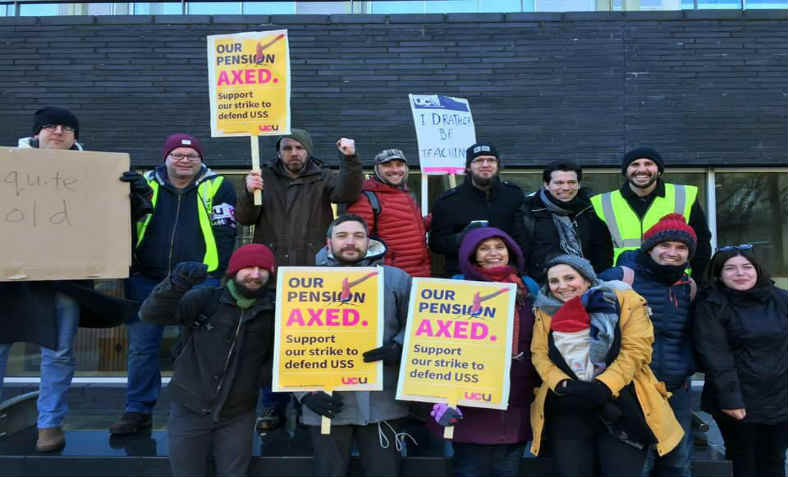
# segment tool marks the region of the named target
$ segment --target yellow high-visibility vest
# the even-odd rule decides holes
[[[606,193],[594,195],[591,200],[594,210],[599,218],[604,221],[610,233],[614,248],[613,264],[615,264],[620,254],[625,251],[640,248],[643,234],[667,214],[676,213],[683,215],[688,223],[691,209],[697,198],[698,190],[695,186],[665,183],[665,197],[656,196],[642,220],[637,215],[631,208],[619,190],[611,191]]]
[[[200,183],[197,189],[197,206],[199,223],[205,244],[205,254],[203,258],[203,262],[207,267],[208,272],[215,271],[219,265],[219,260],[217,247],[209,215],[212,208],[213,199],[222,184],[224,176],[216,176]],[[149,171],[144,175],[153,192],[151,201],[154,211],[156,206],[159,192],[159,184],[154,175],[154,171]],[[145,233],[153,214],[148,214],[137,221],[136,225],[137,229],[137,240],[136,247],[139,247],[142,242]]]

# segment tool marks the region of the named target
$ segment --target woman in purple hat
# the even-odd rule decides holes
[[[466,233],[461,243],[458,259],[462,274],[454,277],[467,280],[512,283],[517,285],[510,376],[511,383],[508,407],[506,411],[471,407],[450,408],[445,404],[435,404],[432,414],[435,419],[427,421],[431,430],[440,435],[444,429],[439,424],[446,425],[446,415],[456,416],[460,420],[447,423],[454,425],[453,447],[454,451],[453,467],[455,476],[478,476],[482,475],[511,476],[519,475],[519,465],[527,443],[532,437],[529,419],[529,410],[539,378],[531,362],[530,346],[534,320],[532,311],[533,295],[537,290],[535,282],[527,276],[521,276],[524,266],[523,252],[512,238],[502,230],[491,227],[474,228]]]

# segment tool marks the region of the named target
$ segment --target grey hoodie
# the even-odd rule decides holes
[[[395,396],[399,367],[384,365],[383,370],[383,391],[340,391],[333,394],[341,396],[344,406],[341,412],[332,419],[332,425],[364,425],[408,416],[408,407],[406,402],[396,401]],[[408,274],[399,268],[384,265],[384,325],[383,346],[395,341],[402,346],[408,312],[411,278]],[[364,259],[351,265],[360,267],[381,265],[386,248],[380,241],[370,240],[369,248]],[[316,254],[316,265],[321,266],[342,266],[333,256],[326,246]],[[302,422],[306,425],[320,425],[322,417],[303,405]],[[308,393],[294,393],[299,400]]]

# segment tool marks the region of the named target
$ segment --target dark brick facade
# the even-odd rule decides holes
[[[682,11],[675,12],[383,15],[15,17],[0,17],[0,145],[15,145],[17,137],[30,134],[32,111],[43,105],[61,105],[73,109],[81,119],[82,139],[90,149],[130,152],[136,167],[160,162],[159,148],[167,133],[185,131],[203,137],[211,166],[247,168],[250,160],[247,138],[210,138],[205,35],[286,28],[290,34],[294,125],[310,129],[315,139],[317,156],[335,162],[334,140],[340,136],[355,137],[366,162],[382,147],[400,147],[416,161],[415,136],[406,94],[410,93],[451,95],[469,98],[479,139],[496,142],[509,166],[533,167],[560,157],[573,157],[587,166],[615,166],[627,147],[648,143],[663,152],[669,166],[751,165],[784,167],[787,163],[788,34],[785,11]],[[268,137],[261,142],[264,159],[269,158],[274,142]]]

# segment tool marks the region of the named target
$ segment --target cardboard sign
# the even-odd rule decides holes
[[[129,168],[129,154],[86,151],[4,148],[0,147],[0,281],[118,278],[127,277],[131,260],[131,235],[129,185],[117,179]]]
[[[419,95],[409,94],[410,101],[417,137],[421,170],[425,174],[464,174],[465,167],[466,149],[476,142],[475,129],[471,112],[467,99],[435,95]]]
[[[278,267],[276,325],[273,371],[273,391],[304,391],[383,390],[382,362],[363,363],[363,352],[382,346],[383,336],[383,269],[378,267]]]
[[[262,32],[251,32],[223,35],[212,35],[207,37],[211,122],[211,137],[234,136],[281,135],[290,133],[290,68],[287,29]]]
[[[450,404],[506,410],[508,406],[513,322],[516,288],[515,284],[426,278],[414,278],[411,290],[410,305],[396,399],[429,402],[446,402]]]

